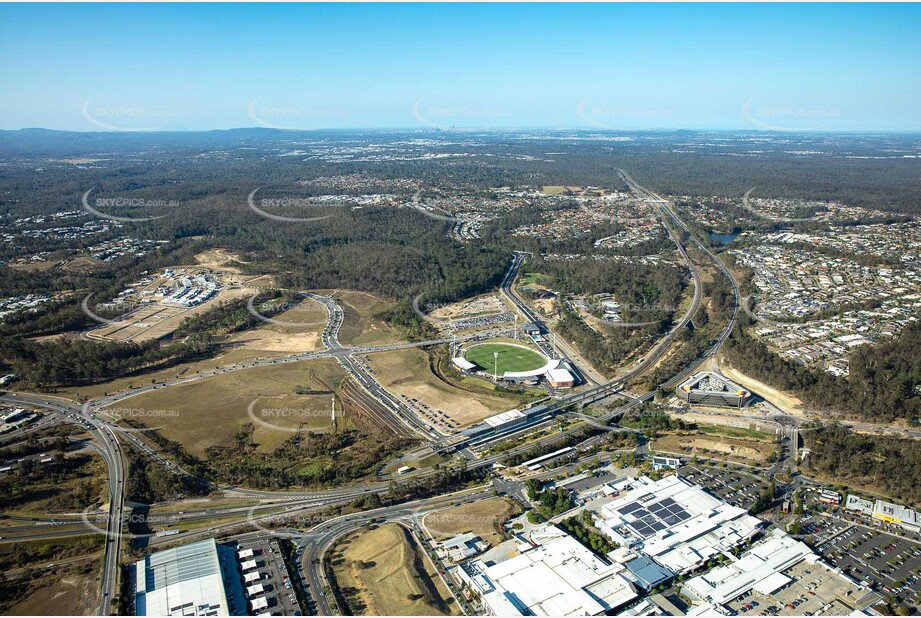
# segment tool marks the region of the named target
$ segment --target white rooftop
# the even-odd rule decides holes
[[[485,419],[485,423],[493,427],[497,427],[505,424],[509,422],[525,418],[525,415],[519,409],[514,409],[512,410],[506,411]]]
[[[568,370],[561,368],[555,368],[549,370],[546,375],[548,380],[555,382],[563,382],[574,381],[574,377],[572,375]]]
[[[748,514],[746,510],[727,503],[677,475],[673,475],[654,481],[644,476],[631,483],[627,490],[600,510],[599,529],[622,546],[634,545],[657,562],[676,573],[688,572],[713,557],[735,547],[754,535],[761,525],[760,520]]]
[[[753,589],[767,596],[791,582],[782,572],[805,560],[815,563],[820,559],[807,545],[788,536],[778,529],[774,529],[768,537],[757,543],[737,561],[715,568],[704,574],[688,580],[684,585],[699,598],[709,603],[720,604],[726,603]]]
[[[135,595],[136,615],[171,616],[227,616],[229,613],[216,545],[213,538],[179,547],[156,552],[135,563],[136,586]]]
[[[462,357],[456,357],[451,360],[455,365],[464,370],[472,370],[478,366],[474,363],[473,363]]]
[[[483,599],[495,615],[538,615],[561,616],[600,615],[636,599],[637,595],[629,582],[619,574],[623,566],[605,562],[567,533],[552,526],[536,529],[532,541],[539,544],[535,546],[527,545],[522,554],[490,566],[478,561],[475,565],[482,575],[477,579]]]

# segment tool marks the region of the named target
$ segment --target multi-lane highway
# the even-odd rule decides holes
[[[108,513],[106,519],[106,537],[103,555],[103,568],[100,581],[101,595],[98,610],[101,615],[108,615],[112,600],[116,594],[119,577],[119,557],[124,519],[124,497],[127,468],[119,443],[117,433],[109,424],[100,422],[93,418],[80,415],[84,425],[99,445],[99,450],[107,467],[109,498]],[[52,398],[41,398],[12,394],[4,394],[1,399],[12,404],[35,406],[40,406],[57,414],[73,417],[80,412],[80,408]]]
[[[377,382],[358,356],[369,353],[449,343],[451,339],[373,346],[343,346],[337,338],[344,319],[342,307],[331,297],[305,292],[301,294],[324,305],[329,317],[321,337],[324,347],[323,351],[238,363],[97,398],[82,406],[49,396],[4,394],[0,400],[15,404],[45,408],[64,421],[79,423],[91,433],[107,466],[109,497],[99,613],[107,614],[117,589],[120,540],[123,534],[126,462],[119,441],[128,441],[143,454],[178,474],[189,474],[161,455],[157,447],[146,442],[142,431],[126,429],[100,416],[104,407],[150,391],[254,367],[328,357],[336,358],[353,379],[369,409],[376,409],[385,425],[433,442],[444,438]],[[729,320],[708,351],[659,386],[670,389],[716,354],[735,327],[740,305],[738,286],[726,265],[695,237],[666,200],[638,184],[624,170],[616,170],[637,197],[655,208],[691,273],[694,287],[692,303],[671,330],[639,361],[630,366],[614,380],[606,381],[589,368],[578,368],[597,383],[563,397],[548,405],[551,413],[570,412],[585,421],[606,426],[628,410],[654,397],[653,391],[638,397],[623,392],[625,385],[654,366],[673,345],[680,330],[686,328],[702,302],[701,276],[676,230],[684,230],[696,247],[731,282],[735,303]],[[193,523],[213,518],[224,521],[204,530],[196,529],[162,540],[150,538],[150,546],[232,530],[244,523],[269,525],[283,508],[285,516],[316,511],[372,493],[387,493],[390,483],[375,482],[319,491],[264,491],[232,487],[213,487],[223,492],[226,498],[261,502],[254,507],[244,507],[231,502],[206,509],[173,514],[179,522]],[[322,566],[324,554],[337,539],[365,524],[370,516],[414,524],[416,516],[460,501],[484,499],[494,488],[480,488],[336,518],[298,534],[298,544],[303,547],[303,570],[320,614],[333,611],[323,593],[326,583]],[[469,468],[484,469],[507,457],[566,439],[586,426],[579,424],[496,455],[477,458],[468,450],[462,451]],[[516,253],[501,287],[504,294],[527,320],[538,319],[514,292],[512,286],[525,254]],[[572,409],[614,395],[627,396],[627,402],[598,418],[583,416]],[[80,529],[69,521],[47,536],[68,535]],[[501,331],[490,331],[461,336],[458,340],[488,337]],[[584,448],[599,442],[596,436],[577,446]],[[502,489],[512,494],[521,489],[516,483]],[[422,470],[415,477],[425,477],[438,471]],[[170,514],[168,509],[158,508],[157,514]]]
[[[553,349],[554,345],[570,362],[575,369],[579,373],[582,380],[590,384],[602,384],[607,380],[593,368],[589,362],[585,360],[564,340],[551,331],[552,343],[542,342],[535,342],[547,358],[554,358],[558,356]],[[550,329],[518,295],[514,288],[514,283],[521,265],[527,257],[527,253],[515,252],[509,268],[500,286],[500,290],[505,297],[527,321],[539,326],[541,325],[550,332]]]

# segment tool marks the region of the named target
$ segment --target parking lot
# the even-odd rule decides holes
[[[815,491],[807,491],[804,495],[804,505],[807,510],[816,510],[846,520],[898,536],[905,537],[921,544],[921,533],[911,531],[896,523],[889,523],[873,518],[868,514],[845,508],[839,505],[821,504],[818,500],[819,493]]]
[[[884,596],[891,594],[905,604],[915,605],[921,601],[921,544],[884,533],[862,525],[843,521],[823,515],[814,515],[807,520],[803,528],[805,534],[814,534],[814,546],[826,561],[841,569],[854,579]]]
[[[845,522],[830,518],[807,515],[801,519],[800,535],[805,535],[807,541],[811,546],[815,547],[834,539],[837,536],[849,530],[852,526],[849,522]]]
[[[703,487],[716,496],[733,505],[748,509],[752,506],[759,494],[768,488],[768,484],[755,475],[733,468],[720,468],[697,464],[693,464],[679,468],[678,473],[692,482]]]
[[[746,616],[794,615],[810,616],[815,615],[849,615],[866,592],[851,584],[845,579],[823,567],[812,565],[804,561],[782,573],[793,580],[768,596],[752,590],[726,605],[735,614]]]
[[[280,547],[275,539],[260,539],[255,541],[240,542],[236,544],[237,560],[237,569],[244,597],[239,605],[248,615],[302,615]]]

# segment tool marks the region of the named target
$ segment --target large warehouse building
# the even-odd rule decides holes
[[[134,564],[135,600],[135,615],[168,616],[226,616],[230,615],[216,544],[213,538],[196,543],[156,552]]]
[[[699,372],[677,387],[676,394],[687,403],[707,406],[728,407],[740,408],[749,404],[752,396],[749,391],[721,375],[710,372]]]

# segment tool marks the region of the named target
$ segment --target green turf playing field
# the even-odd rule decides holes
[[[494,353],[498,352],[498,375],[502,375],[507,372],[527,371],[543,367],[547,362],[542,356],[535,352],[522,347],[501,343],[486,343],[474,347],[466,352],[465,357],[468,361],[475,363],[491,374],[494,370],[495,364]]]

